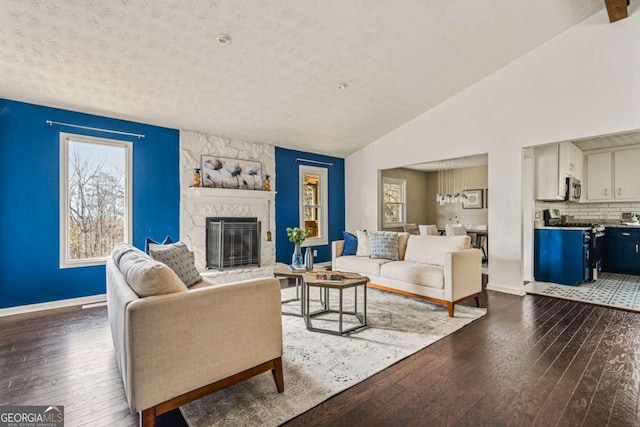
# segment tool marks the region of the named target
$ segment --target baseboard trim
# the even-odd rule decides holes
[[[44,311],[83,305],[101,303],[106,301],[106,294],[100,294],[89,296],[62,300],[49,302],[25,305],[0,309],[0,317]]]
[[[524,285],[519,289],[494,283],[488,282],[485,289],[490,290],[520,296],[526,295],[526,292],[524,288]]]

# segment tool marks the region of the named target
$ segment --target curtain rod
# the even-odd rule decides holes
[[[312,160],[308,159],[300,158],[296,158],[295,161],[298,162],[302,161],[311,163],[325,165],[329,166],[333,166],[333,163],[330,163]]]
[[[88,130],[97,131],[116,134],[130,136],[134,136],[138,138],[138,139],[145,138],[145,135],[143,134],[132,133],[112,130],[99,128],[85,126],[66,123],[52,121],[47,119],[46,122],[49,126],[57,125]]]

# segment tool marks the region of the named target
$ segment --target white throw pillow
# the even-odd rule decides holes
[[[368,234],[366,230],[358,230],[356,231],[358,242],[356,256],[363,257],[370,257],[370,246]]]
[[[143,252],[132,247],[127,251],[123,251],[124,248],[120,247],[117,255],[119,268],[126,281],[132,289],[138,296],[143,297],[166,294],[175,292],[186,291],[187,288],[174,271],[167,266],[160,262],[153,260]]]

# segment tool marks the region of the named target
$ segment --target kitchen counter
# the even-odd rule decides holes
[[[606,228],[640,228],[640,223],[636,224],[604,224],[602,225]]]
[[[543,226],[539,227],[535,227],[535,229],[543,229],[550,230],[548,229],[568,230],[573,230],[582,231],[589,230],[592,228],[590,227],[566,227],[548,226]]]

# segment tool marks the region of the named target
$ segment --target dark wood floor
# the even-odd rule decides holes
[[[640,314],[531,295],[521,297],[489,292],[482,299],[489,308],[487,316],[340,394],[289,422],[289,426],[453,425],[542,426],[640,426],[639,390],[640,382]],[[135,426],[137,421],[128,411],[110,337],[105,307],[0,319],[0,404],[64,405],[67,425],[100,425]],[[178,411],[159,418],[159,426],[184,426]]]

